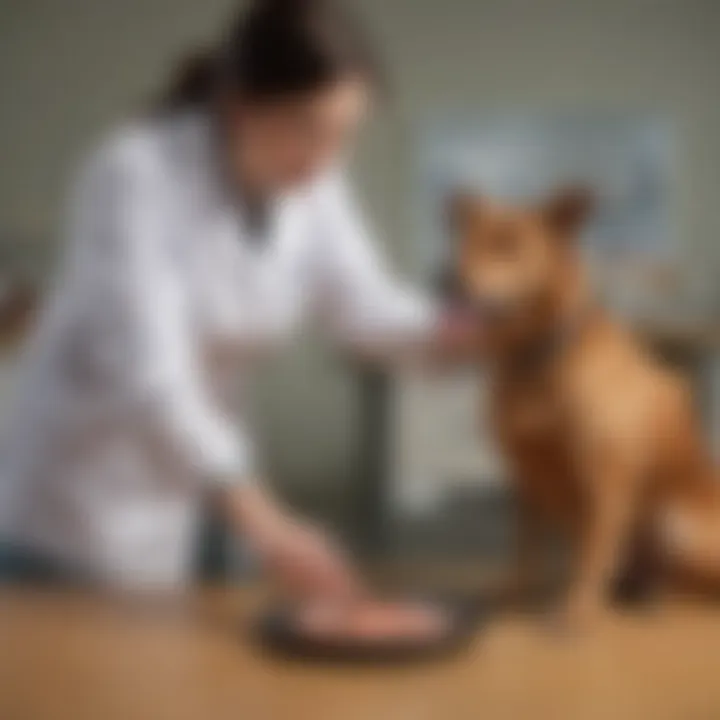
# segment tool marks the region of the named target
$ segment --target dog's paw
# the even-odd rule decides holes
[[[599,623],[602,613],[601,604],[592,598],[578,594],[569,596],[566,601],[554,614],[551,621],[553,629],[560,634],[574,637],[588,635],[592,633]]]

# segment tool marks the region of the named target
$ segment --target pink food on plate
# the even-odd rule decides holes
[[[326,602],[319,602],[309,605],[301,610],[298,616],[298,625],[303,633],[313,637],[343,641],[381,642],[392,641],[418,641],[438,639],[447,631],[449,622],[447,615],[443,610],[426,603],[392,601],[365,600],[349,606],[345,606]]]

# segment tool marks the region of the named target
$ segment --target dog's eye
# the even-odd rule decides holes
[[[491,247],[494,254],[498,257],[507,258],[515,255],[518,247],[517,235],[508,229],[502,229],[493,234],[491,241]]]

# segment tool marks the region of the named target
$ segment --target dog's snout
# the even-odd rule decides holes
[[[474,292],[467,286],[458,270],[448,265],[438,274],[436,285],[439,297],[445,302],[469,312],[486,321],[491,321],[502,318],[508,311],[508,303],[503,299],[480,293]]]

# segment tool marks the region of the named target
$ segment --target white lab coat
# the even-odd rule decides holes
[[[255,357],[283,340],[309,311],[317,312],[340,339],[374,347],[423,339],[432,325],[433,311],[428,303],[389,280],[338,173],[275,202],[269,236],[262,244],[253,239],[218,176],[208,119],[187,113],[170,119],[142,121],[120,129],[94,153],[81,175],[71,206],[67,258],[23,361],[22,378],[3,449],[2,478],[6,491],[0,507],[0,535],[49,553],[109,584],[152,587],[179,584],[189,579],[202,488],[221,479],[251,477],[255,461],[252,442],[243,413],[241,388]]]

